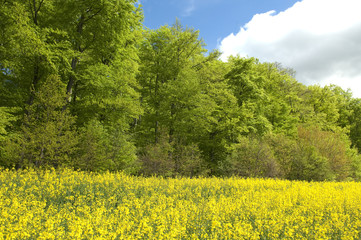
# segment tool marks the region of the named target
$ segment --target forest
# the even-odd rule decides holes
[[[262,62],[252,57],[231,56],[226,63],[220,60],[221,53],[216,50],[208,51],[197,30],[184,26],[176,19],[173,25],[152,29],[144,28],[142,8],[135,0],[28,0],[0,0],[0,167],[10,169],[41,168],[68,168],[95,172],[112,171],[122,171],[133,175],[170,177],[229,176],[271,178],[313,181],[361,181],[361,99],[353,98],[351,92],[334,85],[322,87],[318,85],[307,86],[297,81],[296,71],[277,63]]]

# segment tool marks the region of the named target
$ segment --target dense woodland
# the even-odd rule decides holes
[[[163,26],[156,30],[146,29],[142,23],[142,12],[135,0],[0,0],[0,166],[17,169],[30,167],[53,168],[65,167],[91,171],[124,171],[132,174],[148,176],[157,175],[168,177],[185,176],[222,176],[265,177],[316,181],[329,180],[361,180],[361,109],[361,100],[353,98],[351,93],[336,86],[306,86],[297,82],[294,70],[286,68],[278,63],[263,63],[254,58],[230,57],[228,62],[221,62],[218,50],[208,52],[197,30],[182,26],[178,20],[171,26]]]

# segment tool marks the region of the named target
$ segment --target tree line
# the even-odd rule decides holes
[[[81,1],[65,0],[0,0],[0,165],[6,168],[47,167],[64,167],[92,171],[122,171],[146,176],[157,175],[169,177],[180,176],[221,176],[268,177],[298,180],[361,180],[361,101],[352,97],[352,93],[337,86],[306,86],[296,81],[294,71],[276,63],[263,63],[254,58],[230,57],[227,62],[221,62],[218,50],[208,52],[197,31],[181,25],[179,21],[170,26],[163,26],[158,29],[146,29],[142,23],[143,13],[135,0],[85,0]]]

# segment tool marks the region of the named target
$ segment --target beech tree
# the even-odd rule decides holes
[[[220,175],[233,175],[311,180],[361,180],[360,134],[361,108],[360,100],[352,98],[352,94],[336,86],[306,86],[298,82],[294,70],[282,67],[280,63],[263,63],[255,58],[230,57],[227,62],[220,61],[218,50],[208,52],[197,30],[182,26],[178,20],[172,25],[150,30],[142,27],[142,12],[135,0],[11,0],[0,0],[0,165],[7,167],[55,167],[64,166],[91,171],[123,170],[135,174],[173,176]]]
[[[88,122],[94,120],[100,121],[106,130],[117,135],[120,139],[128,139],[128,132],[130,123],[141,111],[139,106],[135,75],[137,71],[137,51],[135,47],[139,37],[138,33],[141,26],[141,14],[135,6],[135,1],[124,0],[120,1],[107,0],[99,1],[90,0],[86,1],[70,1],[48,0],[17,1],[1,1],[0,17],[3,28],[0,37],[0,54],[1,102],[2,106],[15,107],[20,107],[19,115],[24,114],[23,120],[17,122],[19,133],[26,134],[21,128],[31,116],[31,110],[39,93],[46,94],[44,86],[50,86],[48,82],[58,78],[65,86],[64,90],[65,98],[54,100],[57,104],[62,101],[62,114],[69,110],[68,114],[75,116],[77,128],[88,126]],[[125,146],[129,146],[133,150],[132,144],[126,140]],[[122,158],[118,153],[111,156]]]

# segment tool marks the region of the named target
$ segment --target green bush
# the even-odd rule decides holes
[[[261,139],[255,138],[245,138],[240,139],[239,143],[234,144],[230,147],[229,152],[227,159],[220,164],[221,171],[226,175],[233,175],[247,177],[277,177],[281,174],[280,170],[280,166],[276,160],[271,148],[266,142]]]

